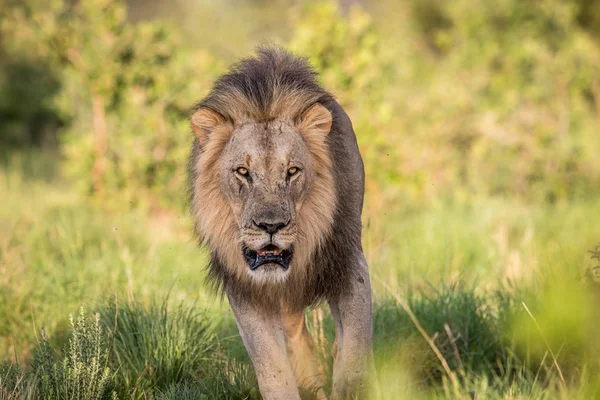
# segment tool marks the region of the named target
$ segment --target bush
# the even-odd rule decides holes
[[[405,298],[417,321],[431,339],[455,377],[453,382],[403,307],[388,299],[374,305],[374,347],[381,388],[385,398],[406,396],[407,390],[417,399],[427,394],[437,398],[464,398],[474,393],[497,399],[513,396],[555,398],[560,391],[573,390],[572,399],[576,393],[598,393],[597,352],[593,352],[593,332],[583,341],[576,331],[593,325],[593,319],[578,321],[560,310],[553,312],[560,302],[549,297],[557,291],[543,293],[536,304],[527,300],[540,325],[536,328],[530,315],[525,315],[520,303],[521,295],[505,290],[487,294],[477,288],[456,285],[436,290],[432,288],[409,292]],[[5,362],[0,364],[0,399],[108,399],[121,398],[175,400],[260,398],[254,373],[241,344],[232,318],[210,320],[193,306],[183,306],[168,310],[165,303],[144,306],[131,301],[122,305],[106,304],[91,321],[82,309],[76,321],[71,316],[71,336],[63,354],[54,351],[43,331],[30,368],[24,372],[14,365]],[[330,365],[324,368],[331,379],[330,346],[334,338],[333,321],[326,312],[322,327],[325,340],[316,346],[318,355]],[[559,364],[569,386],[560,380],[551,356],[543,356],[548,344],[554,349]],[[234,341],[217,340],[216,334]],[[410,389],[403,386],[412,381]],[[321,329],[310,324],[311,329]]]
[[[467,193],[485,195],[513,195],[530,200],[536,199],[548,201],[589,195],[600,185],[600,170],[593,160],[600,143],[596,135],[600,97],[599,79],[600,47],[579,25],[575,3],[555,1],[525,3],[508,0],[480,10],[469,0],[450,2],[413,1],[408,26],[395,27],[388,37],[380,35],[373,19],[357,7],[344,18],[333,2],[316,3],[302,12],[290,43],[291,48],[309,56],[321,73],[325,86],[333,90],[352,117],[370,181],[369,192],[385,187],[384,194],[398,195],[399,191],[419,199],[439,197],[465,198]]]
[[[307,56],[320,74],[321,81],[325,88],[333,93],[351,117],[367,171],[368,189],[379,192],[377,184],[392,184],[400,182],[402,171],[398,170],[397,143],[391,140],[389,128],[393,106],[389,97],[390,89],[394,85],[397,73],[392,52],[385,45],[371,16],[359,7],[352,7],[346,18],[335,1],[327,1],[307,4],[298,17],[293,34],[289,42],[289,48],[299,55]]]
[[[68,124],[61,132],[65,171],[76,183],[81,192],[105,202],[110,199],[122,207],[142,206],[181,207],[185,202],[186,161],[192,138],[186,118],[188,109],[205,89],[202,85],[212,74],[213,58],[206,53],[184,51],[181,36],[168,23],[144,22],[133,24],[127,22],[125,4],[119,0],[90,0],[81,2],[57,1],[48,5],[35,2],[12,6],[7,13],[9,17],[1,26],[1,32],[11,32],[15,39],[12,47],[5,50],[16,57],[30,50],[47,63],[51,71],[60,71],[60,91],[52,97],[52,105]]]
[[[42,328],[40,345],[35,349],[31,367],[36,391],[36,398],[48,399],[91,400],[116,399],[114,380],[114,372],[110,369],[108,362],[109,355],[99,314],[96,314],[91,324],[84,309],[81,308],[77,319],[70,315],[71,333],[69,344],[60,360],[56,360],[55,353]]]
[[[399,119],[409,122],[405,133],[404,148],[423,171],[427,186],[465,198],[467,194],[500,195],[513,195],[530,200],[552,201],[589,195],[599,187],[600,173],[594,154],[600,143],[596,134],[600,96],[597,78],[599,72],[600,50],[597,42],[578,26],[575,3],[551,0],[542,2],[501,1],[480,9],[467,0],[458,0],[451,2],[425,2],[434,8],[428,14],[441,14],[446,22],[435,34],[435,43],[440,52],[433,54],[416,50],[409,80],[398,84],[414,89],[397,105]]]
[[[384,10],[407,7],[409,16],[385,32],[388,15],[373,15],[355,6],[344,14],[334,1],[309,2],[300,6],[288,43],[290,49],[308,57],[321,74],[322,83],[335,94],[352,118],[367,170],[367,191],[376,210],[399,200],[467,199],[471,194],[486,196],[513,196],[527,200],[549,201],[593,195],[600,186],[600,168],[595,160],[600,141],[596,134],[600,108],[600,45],[589,33],[595,25],[581,16],[591,6],[585,1],[520,2],[516,0],[502,0],[482,9],[473,6],[472,0],[456,0],[451,2],[411,1],[404,6],[387,4]],[[0,49],[10,60],[43,67],[18,70],[42,82],[38,104],[2,106],[10,99],[0,96],[0,105],[21,120],[57,121],[60,129],[65,171],[76,181],[81,192],[106,204],[131,207],[183,209],[185,202],[186,163],[191,137],[186,117],[188,108],[205,93],[222,66],[203,48],[192,50],[177,26],[161,21],[131,23],[126,20],[126,9],[122,0],[93,0],[77,2],[62,0],[47,4],[34,1],[6,6],[0,32],[15,38]],[[31,97],[30,86],[13,85],[27,76],[11,77],[8,63],[0,72],[5,91]],[[8,140],[16,141],[21,133],[13,133]]]

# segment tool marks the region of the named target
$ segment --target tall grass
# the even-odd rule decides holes
[[[0,400],[16,400],[21,398],[25,390],[25,379],[23,371],[17,365],[5,360],[5,361],[0,362]]]
[[[141,398],[144,393],[156,390],[161,390],[181,382],[200,380],[207,369],[212,368],[213,336],[214,324],[206,313],[201,312],[199,308],[192,306],[185,307],[181,305],[169,310],[167,301],[154,301],[146,308],[138,302],[131,300],[125,304],[110,303],[99,309],[100,319],[109,333],[111,352],[111,363],[118,374],[118,381],[127,394],[127,398]]]
[[[547,352],[540,358],[531,357],[537,343],[523,347],[521,342],[528,331],[526,325],[514,331],[514,323],[524,325],[528,322],[522,319],[524,298],[506,289],[485,295],[472,286],[455,285],[427,291],[416,290],[405,294],[393,293],[392,299],[375,304],[374,315],[376,365],[379,372],[379,386],[372,398],[462,398],[469,397],[499,399],[518,398],[582,398],[599,393],[598,354],[590,348],[573,363],[567,347],[574,345],[577,338],[571,338],[559,347],[545,339],[553,331],[535,321],[537,342],[543,342]],[[0,393],[3,399],[101,399],[126,398],[175,400],[260,398],[249,360],[237,353],[241,345],[239,337],[226,340],[231,331],[231,319],[209,319],[194,306],[182,306],[169,310],[166,302],[144,305],[131,301],[116,306],[112,301],[101,307],[94,318],[88,318],[82,310],[76,320],[71,317],[71,331],[65,351],[57,352],[43,333],[31,364],[24,372],[16,365],[5,362],[0,365]],[[324,343],[317,348],[319,358],[331,362],[330,349],[334,336],[332,319],[326,312],[323,319]],[[320,328],[311,323],[311,329]]]
[[[1,395],[7,400],[30,398],[42,388],[47,394],[75,399],[77,393],[102,392],[96,382],[107,379],[105,396],[145,399],[234,398],[259,398],[253,370],[227,305],[216,300],[203,284],[206,256],[197,249],[184,216],[164,215],[120,214],[89,205],[52,181],[31,180],[14,168],[0,171],[0,191],[7,194],[0,218],[0,358],[11,360],[0,367]],[[479,199],[470,204],[449,203],[418,210],[398,207],[389,211],[385,226],[366,219],[365,247],[371,268],[374,290],[375,354],[382,392],[397,398],[465,398],[475,393],[482,398],[588,398],[598,392],[598,342],[594,335],[594,321],[598,321],[598,283],[593,277],[599,262],[589,252],[598,242],[598,224],[592,217],[600,208],[594,201],[540,206],[495,199]],[[330,347],[334,337],[333,322],[326,309],[307,312],[308,320],[316,340],[323,371],[331,377]],[[456,379],[452,379],[405,309],[394,300],[399,295],[439,351]],[[87,319],[85,330],[76,318],[70,324],[66,316],[82,305],[99,313],[99,319]],[[72,352],[72,345],[85,345],[88,350]],[[90,361],[93,353],[101,355],[97,363]]]

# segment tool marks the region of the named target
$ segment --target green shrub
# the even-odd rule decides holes
[[[397,5],[387,1],[380,12],[369,13],[356,6],[343,13],[335,1],[306,2],[299,7],[286,46],[301,55],[308,56],[321,75],[323,84],[337,96],[352,118],[367,170],[367,191],[375,211],[400,200],[430,201],[442,198],[465,200],[473,194],[485,196],[513,196],[527,200],[550,201],[592,195],[600,185],[600,166],[595,162],[600,141],[596,135],[600,100],[600,45],[588,32],[595,30],[593,21],[581,18],[591,6],[585,1],[550,0],[539,2],[501,1],[480,9],[470,0],[457,0],[449,2],[411,1]],[[99,200],[106,206],[184,209],[186,163],[191,137],[186,119],[187,109],[204,94],[222,68],[214,56],[196,42],[183,39],[180,28],[162,20],[129,23],[123,0],[92,0],[73,3],[63,0],[48,4],[36,1],[13,3],[4,10],[0,33],[12,36],[0,50],[12,62],[0,68],[0,81],[9,97],[0,96],[0,113],[4,106],[7,124],[52,120],[59,126],[65,170],[83,194]],[[36,104],[12,104],[10,97],[36,97]],[[39,96],[31,96],[27,80],[41,81]],[[401,22],[389,22],[396,9],[405,10]],[[37,66],[19,69],[16,76],[12,64]],[[20,133],[11,133],[5,140],[16,141]]]
[[[488,7],[476,8],[470,0],[458,0],[450,2],[425,2],[434,8],[429,14],[439,13],[448,22],[436,34],[436,44],[443,53],[435,56],[416,50],[410,64],[412,72],[399,86],[412,88],[397,106],[398,118],[408,122],[402,147],[413,155],[412,163],[420,166],[428,186],[436,192],[446,192],[465,198],[473,193],[487,195],[514,195],[530,200],[549,201],[590,195],[599,187],[600,173],[595,153],[600,143],[596,134],[600,96],[597,78],[599,71],[600,49],[597,42],[578,26],[575,3],[551,0],[540,2],[499,1]]]
[[[290,44],[293,49],[308,56],[321,73],[324,84],[335,93],[352,117],[366,166],[368,191],[390,201],[403,193],[420,200],[441,197],[464,199],[470,194],[514,196],[545,201],[588,195],[600,187],[600,170],[594,161],[600,142],[596,134],[600,96],[598,81],[600,46],[580,27],[576,3],[556,1],[536,2],[502,1],[481,9],[470,0],[457,0],[452,2],[410,1],[408,22],[401,21],[382,36],[377,26],[395,6],[387,4],[378,15],[381,21],[355,7],[345,18],[333,2],[319,2],[306,7],[298,20]]]
[[[71,315],[69,319],[72,331],[68,346],[65,350],[63,355],[57,359],[55,351],[51,346],[42,328],[41,333],[41,341],[35,350],[31,366],[32,372],[32,377],[35,381],[37,398],[47,399],[84,400],[116,399],[116,392],[114,392],[114,372],[110,368],[108,364],[109,353],[106,345],[106,340],[99,314],[96,314],[91,323],[85,311],[82,307],[76,319]]]
[[[568,391],[568,398],[588,398],[598,390],[596,353],[571,353],[569,348],[578,340],[556,341],[552,334],[553,329],[563,332],[574,327],[568,315],[551,311],[557,305],[545,297],[539,299],[540,306],[532,308],[543,331],[530,330],[531,318],[522,319],[521,296],[509,291],[486,293],[476,287],[456,286],[420,289],[404,295],[418,323],[432,340],[455,377],[454,383],[403,307],[390,300],[374,304],[374,347],[383,398],[465,398],[475,393],[493,399],[516,397],[553,398]],[[127,398],[170,400],[260,398],[251,364],[246,356],[239,354],[240,337],[232,332],[232,319],[210,321],[192,305],[168,310],[164,303],[144,307],[134,301],[118,306],[107,304],[91,323],[82,308],[76,322],[71,318],[72,333],[63,354],[55,353],[43,331],[30,368],[25,372],[6,362],[0,364],[0,399],[102,399]],[[334,337],[333,322],[326,312],[323,324],[326,341],[317,346],[318,356],[330,363],[330,345]],[[569,381],[561,383],[551,356],[542,357],[539,351],[547,338],[554,349],[562,372]],[[215,332],[234,340],[215,340]],[[105,329],[109,334],[110,346],[106,348]],[[561,319],[549,325],[547,316]],[[569,362],[569,354],[577,356],[577,363]],[[325,369],[330,379],[331,368],[329,364]],[[319,329],[309,323],[311,329]]]
[[[202,85],[212,76],[213,58],[205,52],[186,52],[178,31],[167,23],[143,22],[132,24],[127,21],[125,3],[120,0],[90,0],[81,2],[57,1],[50,4],[35,3],[12,6],[7,13],[9,18],[0,26],[3,32],[11,32],[15,42],[5,50],[16,57],[30,50],[47,63],[51,71],[60,71],[60,91],[52,97],[52,105],[63,119],[70,122],[61,131],[65,171],[74,181],[81,192],[106,202],[114,198],[108,205],[177,208],[185,203],[186,160],[192,138],[186,118],[188,109],[206,88]]]
[[[32,57],[14,59],[0,50],[0,125],[2,129],[0,140],[1,157],[12,150],[39,146],[55,148],[58,144],[57,130],[63,122],[54,107],[53,100],[60,88],[60,82],[54,71],[47,67],[45,60]]]
[[[296,21],[294,30],[288,45],[291,50],[300,55],[308,57],[319,73],[321,81],[325,88],[333,93],[352,119],[363,158],[367,167],[367,184],[370,189],[377,190],[373,185],[386,183],[391,184],[400,182],[396,145],[389,136],[389,125],[393,106],[389,97],[390,89],[394,84],[397,73],[393,58],[393,53],[386,47],[376,27],[376,21],[366,12],[358,7],[352,7],[346,17],[335,1],[326,1],[306,4]]]

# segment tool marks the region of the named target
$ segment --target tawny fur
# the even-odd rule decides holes
[[[217,81],[208,96],[195,106],[191,120],[195,138],[189,165],[191,206],[197,234],[210,251],[209,279],[226,294],[237,322],[242,339],[253,363],[262,396],[266,399],[300,399],[298,385],[317,386],[319,399],[325,397],[304,319],[305,307],[327,300],[336,326],[337,352],[334,363],[331,399],[366,398],[369,380],[373,375],[371,291],[368,268],[361,246],[361,218],[364,190],[364,168],[350,119],[341,106],[317,82],[315,73],[306,61],[279,49],[263,48],[256,57],[243,60]],[[293,249],[293,259],[287,271],[276,263],[266,264],[252,270],[244,257],[245,250],[252,264],[252,253],[270,244],[280,249]],[[298,165],[301,173],[288,173]],[[276,233],[271,232],[269,226],[278,226]]]
[[[335,187],[333,182],[332,163],[327,149],[326,136],[306,128],[300,121],[299,130],[309,150],[312,170],[316,171],[309,191],[297,216],[298,236],[295,246],[294,260],[289,281],[283,286],[278,282],[255,282],[248,273],[248,267],[241,254],[240,229],[235,222],[231,208],[219,186],[215,168],[219,160],[219,155],[231,136],[233,127],[227,123],[214,131],[196,162],[196,169],[203,172],[197,176],[193,191],[204,201],[193,204],[193,210],[196,227],[196,232],[200,235],[202,242],[212,250],[236,281],[247,286],[262,286],[258,292],[261,297],[265,295],[264,289],[274,292],[268,298],[285,298],[281,292],[288,292],[293,288],[304,288],[311,278],[310,260],[316,250],[331,230],[336,203]]]
[[[192,208],[197,234],[214,255],[210,275],[218,287],[228,281],[235,281],[237,286],[244,286],[253,299],[276,306],[282,301],[293,306],[301,307],[314,302],[304,289],[315,283],[311,260],[327,236],[331,234],[337,200],[331,155],[327,141],[327,134],[309,126],[320,123],[324,116],[314,104],[332,102],[332,96],[318,87],[301,86],[302,80],[293,80],[291,74],[300,71],[313,81],[315,74],[304,62],[286,53],[266,50],[258,54],[260,62],[269,64],[270,68],[260,87],[250,88],[265,93],[245,93],[230,82],[218,81],[210,95],[196,107],[195,111],[206,109],[214,111],[222,121],[210,134],[210,139],[202,140],[202,147],[191,160],[193,201]],[[235,222],[230,205],[219,187],[216,169],[221,152],[232,136],[234,127],[249,122],[270,122],[287,124],[295,127],[303,138],[309,153],[311,168],[314,172],[310,188],[296,218],[297,230],[294,259],[289,276],[284,283],[276,281],[257,281],[251,277],[241,251],[240,229]],[[244,73],[249,66],[243,62],[232,69],[229,77]],[[331,115],[321,106],[328,115],[331,125]]]

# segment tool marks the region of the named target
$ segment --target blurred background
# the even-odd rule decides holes
[[[250,56],[258,43],[273,43],[309,58],[324,86],[336,96],[353,121],[367,174],[363,245],[370,265],[375,295],[375,340],[380,380],[392,397],[521,398],[589,398],[599,395],[600,217],[600,2],[593,0],[451,0],[344,0],[334,1],[272,0],[0,0],[0,361],[0,400],[12,399],[9,384],[30,369],[36,372],[35,353],[45,341],[38,331],[43,326],[59,360],[72,332],[67,317],[81,306],[104,310],[105,324],[110,324],[118,298],[133,315],[154,315],[154,302],[203,310],[219,323],[211,327],[211,357],[236,361],[219,369],[231,371],[200,387],[195,380],[205,361],[183,365],[180,358],[169,359],[176,371],[191,371],[164,381],[148,372],[148,355],[140,350],[140,365],[125,367],[114,360],[116,391],[124,398],[195,398],[193,394],[224,398],[256,397],[252,375],[227,307],[204,284],[206,254],[196,246],[187,210],[186,165],[192,138],[187,118],[189,108],[209,91],[212,82],[240,57]],[[309,324],[323,353],[324,373],[330,372],[327,355],[333,332],[327,309],[309,310]],[[445,368],[405,310],[410,309],[446,360]],[[186,319],[172,329],[188,330]]]

